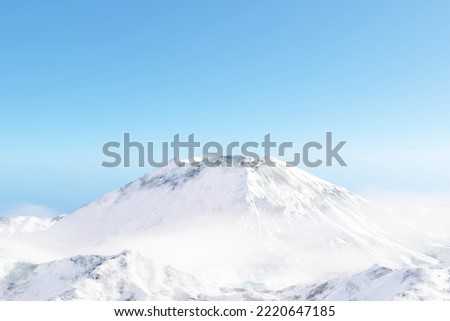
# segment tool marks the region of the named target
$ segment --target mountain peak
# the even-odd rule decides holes
[[[264,158],[254,158],[249,156],[241,155],[226,155],[208,154],[204,154],[204,155],[196,157],[192,159],[185,159],[177,161],[173,160],[169,162],[170,166],[178,166],[182,167],[187,166],[199,167],[203,166],[208,167],[256,167],[268,164]],[[271,159],[273,163],[281,164],[282,162],[275,159]],[[179,166],[184,163],[184,166]]]

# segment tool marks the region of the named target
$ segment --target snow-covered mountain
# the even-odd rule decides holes
[[[38,265],[23,263],[9,264],[8,271],[0,282],[0,300],[185,300],[196,299],[196,293],[200,293],[202,289],[194,277],[180,272],[170,266],[160,265],[136,253],[127,251],[113,256],[79,256]]]
[[[0,242],[0,252],[20,261],[33,261],[34,264],[17,263],[20,269],[11,268],[11,263],[5,265],[9,276],[2,278],[3,298],[10,299],[206,299],[368,299],[433,298],[446,300],[445,282],[448,264],[443,266],[449,251],[434,237],[426,247],[435,246],[432,252],[410,246],[405,236],[409,231],[398,233],[390,227],[390,213],[343,188],[324,181],[297,168],[289,167],[278,161],[276,167],[270,167],[263,161],[256,162],[241,156],[216,158],[227,166],[209,167],[202,162],[197,166],[178,167],[174,164],[154,170],[141,178],[83,207],[44,230],[34,233],[13,235],[9,242]],[[108,272],[108,277],[92,278],[99,270]],[[40,289],[45,284],[53,284],[48,291]],[[121,259],[127,262],[124,266],[117,264]],[[164,274],[167,269],[178,272]],[[18,277],[13,283],[10,275]]]
[[[315,283],[295,285],[281,289],[271,289],[262,284],[247,283],[237,287],[217,287],[205,286],[201,281],[190,275],[179,271],[170,266],[158,264],[137,253],[128,251],[112,256],[79,256],[38,265],[25,263],[14,263],[9,261],[7,267],[0,276],[0,300],[172,300],[281,300],[285,301],[326,300],[336,301],[345,300],[450,300],[450,267],[415,267],[395,269],[375,265],[366,271],[351,275],[346,275]]]
[[[364,270],[375,264],[409,264],[416,262],[433,263],[433,259],[402,246],[380,226],[374,223],[374,218],[385,214],[382,209],[345,189],[324,181],[297,168],[287,167],[279,161],[276,167],[270,167],[264,161],[248,166],[250,159],[240,156],[218,158],[223,163],[231,166],[207,167],[203,162],[197,167],[190,166],[178,167],[173,163],[166,167],[157,169],[137,180],[83,207],[46,231],[45,236],[50,240],[57,240],[57,244],[64,244],[71,255],[87,253],[112,253],[127,249],[134,249],[148,256],[199,276],[203,279],[222,280],[227,284],[231,282],[238,283],[248,281],[263,282],[276,286],[288,285],[296,282],[309,282],[321,277]]]
[[[294,286],[283,290],[279,293],[282,300],[313,300],[350,301],[373,300],[377,301],[396,300],[450,300],[450,287],[449,283],[450,273],[450,268],[413,267],[397,269],[393,269],[377,266],[375,266],[370,269],[361,273],[331,279],[319,284],[315,284],[303,286]]]
[[[0,217],[0,235],[3,236],[8,235],[12,235],[18,233],[30,233],[43,230],[48,228],[53,225],[64,217],[66,215],[62,215],[52,218],[42,218],[30,216],[5,217]]]
[[[364,239],[372,234],[377,227],[370,224],[368,217],[381,209],[343,188],[333,185],[296,168],[287,168],[279,161],[277,168],[269,167],[262,160],[253,167],[242,166],[250,160],[240,156],[230,158],[231,167],[221,166],[217,168],[210,168],[201,163],[199,167],[178,167],[173,163],[166,167],[157,169],[137,180],[85,206],[56,226],[53,230],[64,230],[64,234],[77,240],[81,239],[87,244],[100,242],[121,235],[148,234],[149,229],[165,224],[179,225],[194,218],[215,217],[232,217],[239,220],[251,230],[276,236],[280,230],[279,224],[299,220],[312,226],[313,232],[317,232],[315,227],[337,231],[339,236],[345,235],[346,240],[352,245],[364,243]],[[331,237],[336,234],[322,232],[320,236]],[[220,161],[227,162],[229,158],[223,157]],[[368,210],[370,213],[361,213],[361,209]],[[253,225],[255,219],[259,224]]]

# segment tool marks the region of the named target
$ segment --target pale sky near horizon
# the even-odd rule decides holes
[[[306,169],[312,173],[356,192],[375,189],[428,194],[449,192],[450,175],[450,37],[450,1],[441,1],[162,1],[78,1],[69,3],[57,1],[16,1],[0,4],[0,142],[2,151],[0,162],[0,215],[12,215],[28,204],[51,208],[52,212],[70,212],[86,203],[139,177],[152,168],[102,169],[102,146],[106,141],[121,140],[125,131],[138,141],[170,141],[177,132],[186,138],[192,132],[201,142],[261,141],[269,131],[276,142],[291,141],[297,146],[312,140],[323,142],[327,131],[332,131],[336,139],[349,141],[341,151],[349,167]]]

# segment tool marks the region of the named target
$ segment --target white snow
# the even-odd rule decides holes
[[[194,277],[180,272],[168,266],[158,264],[136,253],[130,252],[123,252],[114,256],[79,256],[38,265],[26,264],[16,264],[0,284],[0,299],[9,300],[170,300],[183,300],[196,299],[195,293],[202,291],[199,283]]]
[[[345,275],[315,283],[295,285],[279,289],[272,289],[262,284],[248,282],[237,287],[221,287],[205,286],[201,281],[190,275],[179,271],[170,266],[158,264],[136,252],[126,251],[113,256],[79,256],[37,265],[22,263],[10,264],[7,272],[0,281],[0,300],[165,300],[281,300],[285,301],[326,300],[334,301],[347,300],[450,300],[450,267],[422,267],[394,269],[375,265],[366,271],[351,275]]]
[[[61,215],[54,218],[42,218],[31,216],[18,216],[10,218],[6,217],[0,217],[0,235],[3,236],[12,235],[18,233],[32,233],[38,231],[44,230],[48,228],[64,217],[66,215]]]
[[[210,168],[202,164],[198,167],[178,167],[174,164],[154,170],[141,178],[81,208],[63,219],[34,233],[15,233],[8,239],[0,240],[0,252],[18,261],[33,261],[35,265],[22,263],[14,275],[19,278],[5,288],[3,296],[8,299],[91,299],[108,300],[144,299],[252,299],[333,299],[337,300],[394,299],[448,299],[446,287],[448,280],[448,234],[417,233],[417,226],[402,224],[391,213],[343,188],[324,181],[297,168],[287,168],[279,161],[274,169],[261,162],[252,167],[242,166],[248,159],[235,155],[219,159],[231,162],[231,167]],[[92,280],[90,275],[99,269],[109,277]],[[176,273],[161,279],[161,274],[169,265]],[[418,234],[429,242],[423,247],[416,246]],[[117,260],[126,260],[126,268],[121,267]],[[76,262],[65,257],[77,257]],[[416,234],[414,242],[410,236]]]

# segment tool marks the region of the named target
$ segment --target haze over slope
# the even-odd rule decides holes
[[[81,208],[45,231],[21,239],[25,247],[33,243],[33,253],[38,253],[33,261],[42,261],[83,254],[99,254],[108,255],[131,249],[194,275],[203,280],[230,284],[251,281],[279,286],[302,282],[310,282],[320,278],[361,271],[376,263],[393,266],[438,262],[432,258],[398,244],[393,236],[377,223],[386,214],[382,209],[345,189],[324,181],[297,168],[286,167],[279,161],[276,167],[269,167],[264,161],[248,166],[250,159],[239,156],[218,158],[224,165],[227,161],[230,166],[208,167],[203,163],[196,167],[191,166],[179,167],[172,163],[167,167],[156,169],[139,179]],[[16,248],[20,242],[15,240]]]

